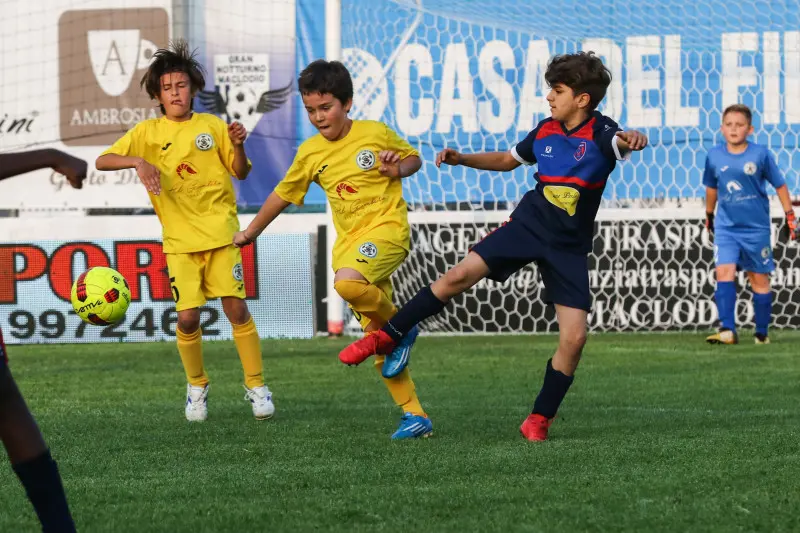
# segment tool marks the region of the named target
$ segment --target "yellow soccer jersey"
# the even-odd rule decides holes
[[[204,113],[194,113],[190,121],[176,122],[164,117],[143,121],[130,130],[103,153],[142,157],[160,170],[161,192],[158,196],[150,194],[150,199],[163,227],[163,248],[165,253],[185,253],[209,250],[230,244],[234,233],[239,230],[235,193],[232,184],[234,149],[227,132],[227,125],[219,117]]]
[[[402,159],[419,153],[386,125],[380,122],[355,120],[347,136],[337,141],[328,141],[319,133],[302,143],[287,174],[275,189],[276,194],[286,201],[301,206],[312,180],[323,188],[330,203],[337,238],[333,252],[335,258],[352,243],[368,233],[371,238],[384,240],[409,249],[409,227],[407,217],[407,206],[403,198],[401,180],[382,176],[379,172],[378,154],[384,150],[396,151]]]

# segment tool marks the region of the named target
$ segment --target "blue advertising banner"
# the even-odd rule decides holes
[[[702,196],[701,176],[706,150],[722,140],[719,131],[722,109],[738,101],[754,108],[755,142],[769,144],[792,189],[797,192],[799,160],[796,149],[800,120],[800,4],[791,1],[743,2],[668,0],[641,8],[616,0],[602,0],[589,4],[575,0],[553,3],[500,0],[487,3],[462,0],[344,0],[342,8],[343,55],[357,85],[354,114],[387,122],[419,148],[426,163],[421,172],[406,182],[406,200],[427,204],[514,202],[533,184],[530,168],[504,174],[447,168],[439,171],[431,163],[436,152],[446,146],[469,152],[505,150],[521,140],[538,121],[549,115],[543,73],[552,55],[586,50],[597,52],[611,71],[614,79],[600,110],[627,128],[643,129],[651,138],[651,148],[619,167],[606,189],[606,199],[623,199]]]

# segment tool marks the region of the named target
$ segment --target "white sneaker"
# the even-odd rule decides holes
[[[272,394],[267,386],[266,385],[252,389],[244,387],[246,391],[245,396],[245,400],[251,402],[254,417],[258,420],[263,420],[271,418],[275,412],[275,408],[272,399]]]
[[[205,421],[207,418],[207,399],[209,386],[201,387],[197,387],[187,383],[187,396],[185,410],[185,416],[188,421]]]

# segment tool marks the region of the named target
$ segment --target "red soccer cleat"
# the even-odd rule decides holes
[[[548,435],[548,431],[553,419],[549,419],[539,414],[530,414],[522,424],[520,428],[520,432],[527,440],[534,441],[545,441]]]
[[[370,332],[364,337],[352,343],[343,349],[339,354],[339,358],[342,363],[348,365],[358,365],[373,355],[380,354],[387,355],[391,353],[397,344],[388,334],[381,330]]]

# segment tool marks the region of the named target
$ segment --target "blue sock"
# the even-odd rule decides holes
[[[427,318],[439,313],[445,307],[446,303],[439,300],[434,294],[429,285],[421,290],[398,311],[392,318],[382,329],[396,341],[398,342],[417,324]]]
[[[547,418],[553,418],[562,402],[574,379],[574,376],[568,376],[552,368],[552,358],[547,362],[543,385],[535,401],[532,411],[533,414],[539,414]]]
[[[766,336],[771,319],[772,292],[764,294],[754,293],[753,297],[756,333]]]
[[[736,303],[736,289],[735,282],[732,281],[728,282],[717,282],[717,287],[715,297],[722,328],[727,328],[734,332],[736,331],[735,321]]]
[[[56,463],[52,458],[50,452],[48,451],[43,454],[31,460],[13,465],[14,470],[22,483],[42,526],[42,531],[46,533],[52,532],[65,533],[75,532],[75,527],[68,506],[61,479]]]

